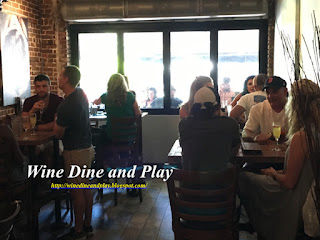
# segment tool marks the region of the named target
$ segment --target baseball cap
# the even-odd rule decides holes
[[[276,89],[278,89],[282,87],[286,87],[286,85],[287,85],[285,80],[280,77],[277,76],[274,76],[270,77],[265,81],[263,90],[264,90],[269,87]]]
[[[214,90],[211,88],[204,86],[198,90],[194,96],[194,104],[197,103],[203,104],[202,105],[201,109],[205,109],[206,108],[204,104],[205,103],[212,103],[213,106],[217,105],[218,103],[216,96],[214,93]]]

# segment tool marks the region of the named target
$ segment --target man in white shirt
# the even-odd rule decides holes
[[[257,142],[267,142],[272,135],[273,122],[280,122],[281,126],[281,135],[285,134],[287,130],[287,123],[285,113],[285,106],[287,99],[288,92],[286,86],[286,81],[279,77],[273,76],[266,81],[264,85],[264,89],[266,89],[267,99],[268,100],[257,104],[251,108],[248,120],[244,128],[242,135],[245,138],[250,138]]]
[[[252,106],[260,102],[262,102],[267,99],[266,98],[266,92],[263,91],[265,81],[268,79],[268,76],[264,74],[259,74],[253,78],[253,85],[255,90],[256,91],[249,94],[247,94],[241,97],[236,106],[232,109],[229,116],[239,121],[238,118],[245,112],[246,117],[246,121],[248,119],[249,113]]]

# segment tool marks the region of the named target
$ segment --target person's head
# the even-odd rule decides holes
[[[213,88],[204,86],[204,87],[200,88],[195,94],[194,98],[194,102],[191,109],[191,115],[195,117],[204,118],[209,118],[213,116],[214,115],[219,115],[220,113],[220,97],[219,95]]]
[[[118,73],[112,75],[111,76],[108,82],[107,93],[107,98],[115,105],[119,105],[123,104],[126,100],[128,88],[124,76]]]
[[[255,91],[253,85],[253,78],[256,76],[252,75],[250,76],[248,76],[245,81],[244,84],[242,94],[242,96]]]
[[[76,88],[80,81],[81,75],[80,71],[78,67],[74,65],[67,65],[69,66],[65,66],[61,72],[58,80],[59,82],[59,88],[63,90],[67,87],[74,88]]]
[[[228,77],[224,77],[223,80],[223,82],[220,86],[220,90],[224,92],[230,92],[230,83],[229,85],[230,81],[230,78]]]
[[[157,99],[157,90],[153,87],[149,87],[151,88],[148,88],[147,94],[148,100],[149,100],[153,101],[156,97]]]
[[[253,86],[256,92],[257,91],[262,91],[264,87],[265,82],[268,80],[268,76],[265,74],[260,74],[256,76],[253,79]]]
[[[173,98],[175,97],[176,88],[171,85],[170,88],[170,97]]]
[[[213,87],[213,81],[211,77],[203,76],[197,76],[195,80],[192,83],[190,89],[190,93],[188,102],[191,108],[191,106],[192,106],[195,93],[201,88],[205,86],[209,87]]]
[[[264,89],[265,89],[267,94],[267,98],[273,110],[278,109],[279,109],[284,107],[286,103],[288,92],[286,86],[286,81],[283,79],[277,76],[272,76],[266,81],[264,85]]]
[[[37,75],[34,80],[35,92],[40,98],[45,98],[49,95],[50,91],[50,79],[47,75],[41,74],[39,75]]]
[[[291,90],[288,101],[286,107],[286,113],[288,117],[289,124],[289,128],[288,135],[289,139],[298,131],[305,126],[313,126],[320,122],[320,89],[318,85],[312,81],[307,79],[296,81],[292,84]]]

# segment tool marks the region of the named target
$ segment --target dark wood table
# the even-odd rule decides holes
[[[288,147],[284,144],[280,144],[279,148],[280,146],[281,151],[274,151],[271,149],[275,148],[276,144],[275,142],[271,142],[273,143],[269,145],[260,145],[262,151],[261,154],[245,154],[242,150],[241,145],[240,147],[237,154],[233,159],[232,162],[241,165],[246,162],[249,163],[283,163],[285,158],[285,152],[287,148]],[[176,140],[173,145],[169,153],[168,154],[168,161],[170,164],[173,163],[181,163],[182,155],[182,149],[180,146],[179,140]]]
[[[29,164],[39,164],[37,159],[36,148],[37,145],[45,144],[53,140],[54,165],[55,168],[58,168],[59,154],[59,144],[58,140],[55,136],[55,133],[52,131],[37,131],[35,135],[30,135],[30,133],[24,134],[17,137],[17,141],[19,146],[23,146],[27,147],[29,160]],[[36,240],[39,238],[38,233],[38,210],[32,207],[31,223],[32,238]],[[30,196],[31,198],[30,202],[34,205],[36,200],[37,202],[36,193],[37,193],[39,184],[38,179],[31,179],[31,192]],[[55,220],[57,225],[61,225],[61,205],[60,200],[55,200]]]

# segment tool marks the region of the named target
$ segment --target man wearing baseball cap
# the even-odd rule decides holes
[[[194,96],[194,102],[192,107],[190,116],[181,120],[179,126],[180,143],[182,148],[182,157],[183,155],[182,167],[184,170],[195,171],[220,171],[226,168],[231,157],[235,155],[238,149],[240,142],[239,126],[234,119],[224,116],[220,116],[221,110],[219,94],[211,88],[205,86],[199,89]]]
[[[285,135],[287,127],[287,122],[285,114],[285,105],[287,101],[287,97],[288,93],[286,86],[287,85],[285,80],[277,76],[273,76],[266,80],[263,88],[267,94],[267,101],[259,103],[252,107],[249,115],[248,120],[245,126],[242,134],[243,138],[248,138],[252,139],[257,142],[261,143],[269,141],[269,140],[272,135],[273,122],[279,122],[281,125],[281,135]]]

